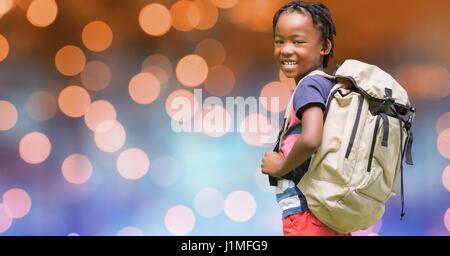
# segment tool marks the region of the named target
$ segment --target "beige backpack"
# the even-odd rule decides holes
[[[401,191],[402,209],[401,218],[404,214],[403,185],[403,170],[402,166],[403,158],[406,151],[406,162],[412,165],[411,149],[413,136],[410,128],[414,119],[415,109],[411,107],[407,93],[390,75],[375,66],[354,60],[346,60],[337,70],[335,76],[335,84],[332,89],[327,103],[322,144],[316,153],[312,156],[309,169],[297,185],[307,199],[309,209],[320,221],[341,234],[369,228],[381,218],[385,209],[385,202],[396,193],[398,173],[401,173]]]

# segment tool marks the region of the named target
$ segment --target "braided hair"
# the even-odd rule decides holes
[[[319,28],[322,34],[322,38],[325,43],[328,38],[331,42],[331,49],[330,53],[325,56],[322,64],[324,68],[327,68],[329,60],[333,55],[334,41],[334,36],[336,36],[336,28],[329,10],[326,6],[321,3],[314,2],[305,2],[301,0],[296,0],[288,3],[281,7],[275,14],[273,18],[273,32],[275,37],[275,30],[279,17],[285,12],[292,12],[297,11],[303,13],[307,12],[312,16],[313,24]]]

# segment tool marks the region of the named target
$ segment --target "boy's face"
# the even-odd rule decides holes
[[[313,24],[312,17],[308,14],[304,14],[296,11],[294,12],[286,12],[280,15],[275,29],[274,48],[274,53],[276,61],[280,68],[287,77],[295,79],[297,83],[305,75],[312,70],[322,68],[322,58],[326,53],[323,49],[323,43],[321,33]]]

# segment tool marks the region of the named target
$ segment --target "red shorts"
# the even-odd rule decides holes
[[[283,231],[285,236],[351,236],[351,233],[346,234],[342,234],[335,231],[331,229],[322,223],[309,211],[304,212],[290,215],[284,218],[283,219]]]

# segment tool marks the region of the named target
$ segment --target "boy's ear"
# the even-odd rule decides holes
[[[328,55],[330,52],[332,48],[332,44],[330,40],[328,39],[327,38],[326,42],[323,43],[322,48],[320,52],[321,55],[324,56]]]

